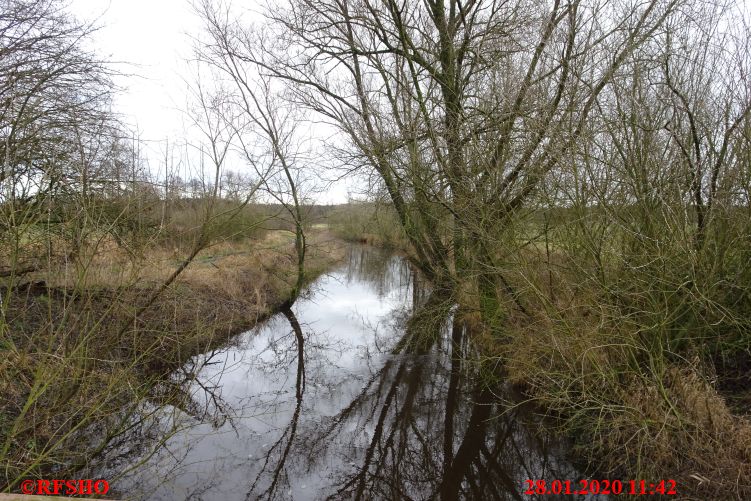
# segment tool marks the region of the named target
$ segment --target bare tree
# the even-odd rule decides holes
[[[512,291],[501,272],[499,256],[493,246],[542,181],[577,146],[601,95],[632,53],[654,38],[680,0],[656,0],[628,6],[613,2],[507,2],[459,1],[397,2],[294,0],[286,8],[276,7],[266,13],[269,23],[267,31],[250,31],[237,22],[227,23],[230,9],[221,3],[205,2],[201,5],[211,33],[211,50],[237,68],[255,65],[262,72],[287,83],[294,102],[311,110],[346,134],[356,155],[349,160],[377,172],[393,204],[422,270],[443,290],[476,293],[486,321],[502,315],[500,291]]]
[[[292,103],[281,95],[278,87],[269,75],[264,74],[262,65],[237,53],[231,46],[235,43],[229,10],[217,11],[208,2],[198,6],[198,13],[205,22],[209,40],[197,44],[196,51],[197,59],[215,71],[220,79],[224,79],[229,83],[221,90],[230,106],[223,116],[236,133],[239,149],[244,159],[256,172],[268,195],[282,206],[294,225],[297,274],[288,299],[281,309],[289,308],[301,293],[306,280],[305,261],[308,245],[305,232],[307,217],[305,213],[305,162],[311,162],[298,132],[301,120]],[[254,30],[244,32],[248,43],[258,35]]]

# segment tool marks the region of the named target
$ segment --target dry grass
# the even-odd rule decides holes
[[[565,307],[548,304],[547,310],[537,310],[531,318],[513,323],[508,343],[498,348],[506,362],[509,379],[528,394],[551,418],[562,434],[572,437],[575,447],[574,455],[588,463],[591,472],[613,478],[642,478],[647,480],[676,479],[680,499],[751,499],[751,423],[746,417],[733,414],[713,385],[712,370],[696,358],[687,360],[669,353],[656,353],[645,348],[635,326],[579,292],[576,299],[569,297]]]
[[[7,315],[13,347],[0,362],[0,390],[5,398],[0,404],[0,446],[4,474],[0,483],[10,485],[19,478],[41,478],[55,468],[85,464],[98,447],[122,431],[121,417],[145,398],[156,398],[159,381],[194,354],[215,348],[271,313],[289,294],[296,277],[296,260],[292,236],[284,232],[275,232],[258,242],[221,243],[204,250],[177,280],[136,319],[133,313],[179,263],[172,251],[156,248],[148,249],[140,263],[134,263],[114,246],[102,246],[81,270],[65,266],[26,277],[33,283],[44,279],[45,285],[18,289],[11,295]],[[342,243],[321,230],[309,235],[308,278],[312,279],[344,255]],[[99,446],[80,441],[82,432]],[[158,398],[174,398],[160,392]]]

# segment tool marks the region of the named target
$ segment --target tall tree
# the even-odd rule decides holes
[[[252,64],[287,83],[295,101],[318,114],[345,133],[361,166],[376,171],[391,199],[422,270],[442,288],[479,294],[480,309],[488,321],[501,314],[499,291],[510,290],[499,270],[499,256],[493,245],[549,173],[577,146],[600,96],[632,53],[655,36],[681,0],[653,0],[635,3],[609,1],[449,0],[405,1],[295,0],[267,11],[268,29],[258,34],[231,20],[228,7],[206,0],[202,10],[209,23],[212,49],[238,66]]]

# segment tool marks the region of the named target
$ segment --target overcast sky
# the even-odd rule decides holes
[[[158,163],[163,156],[165,138],[176,141],[186,137],[186,119],[183,111],[188,101],[188,83],[193,77],[186,63],[192,52],[191,36],[200,32],[201,25],[188,0],[69,0],[72,13],[82,21],[93,22],[101,28],[93,36],[96,48],[101,55],[117,63],[116,68],[126,74],[115,81],[123,90],[115,102],[115,111],[123,115],[123,119],[140,133],[140,137],[149,145],[146,153],[152,166]],[[316,197],[320,203],[340,203],[347,200],[347,187],[341,182],[328,188],[326,192]],[[242,170],[241,166],[229,166],[234,170]]]

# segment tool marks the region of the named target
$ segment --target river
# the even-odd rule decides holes
[[[120,446],[109,452],[106,469],[100,471],[113,487],[108,496],[134,500],[363,499],[529,499],[527,479],[576,480],[581,476],[566,462],[558,441],[539,432],[540,425],[501,382],[488,384],[487,367],[481,372],[474,349],[461,328],[451,325],[450,315],[439,321],[445,325],[430,343],[394,353],[397,346],[404,346],[405,330],[414,305],[428,294],[405,259],[371,247],[353,246],[343,264],[315,281],[290,311],[278,313],[260,326],[235,338],[226,347],[196,356],[174,375],[173,385],[181,385],[187,398],[179,404],[150,408],[150,424],[141,423]]]

